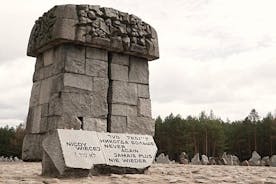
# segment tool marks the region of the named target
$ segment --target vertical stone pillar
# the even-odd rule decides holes
[[[136,16],[110,8],[104,8],[94,5],[63,5],[54,7],[37,20],[31,33],[27,54],[37,58],[33,78],[33,84],[26,127],[27,133],[23,143],[22,158],[26,161],[41,161],[42,155],[41,142],[48,132],[57,128],[66,129],[81,129],[95,131],[105,131],[121,133],[154,134],[154,122],[151,116],[151,106],[149,90],[149,78],[148,61],[159,58],[157,35],[153,28]]]

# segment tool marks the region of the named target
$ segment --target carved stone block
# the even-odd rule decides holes
[[[137,105],[137,85],[135,84],[122,81],[112,81],[112,103],[124,104],[133,105]]]
[[[126,66],[115,64],[111,64],[110,67],[111,67],[111,71],[110,75],[112,80],[128,81],[128,66]]]
[[[144,84],[148,84],[149,82],[149,77],[148,64],[147,60],[142,58],[134,57],[131,56],[130,59],[129,79],[129,82],[139,83]]]

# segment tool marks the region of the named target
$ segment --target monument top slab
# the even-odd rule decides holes
[[[90,46],[93,47],[105,49],[109,51],[120,52],[145,58],[148,60],[153,60],[159,58],[159,52],[157,34],[154,28],[140,19],[140,18],[134,15],[119,11],[112,8],[101,7],[97,5],[60,5],[52,8],[36,21],[31,33],[30,39],[29,41],[27,55],[36,57],[39,54],[50,48],[63,43],[72,43]]]

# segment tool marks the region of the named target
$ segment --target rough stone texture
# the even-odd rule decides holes
[[[139,134],[143,134],[154,135],[155,121],[151,118],[146,117],[128,116],[127,119],[127,131],[128,133]]]
[[[41,161],[42,151],[42,144],[41,146],[42,141],[45,136],[44,134],[26,134],[23,141],[22,156],[22,160],[27,161]]]
[[[121,65],[115,64],[111,64],[111,79],[114,80],[124,81],[128,81],[128,66]]]
[[[87,76],[83,75],[69,73],[65,73],[64,76],[64,84],[65,88],[67,86],[82,89],[90,91],[92,91],[93,82],[92,77]]]
[[[196,153],[192,159],[191,160],[191,164],[196,165],[200,165],[201,163],[199,153]]]
[[[137,57],[131,56],[130,59],[129,76],[129,82],[139,83],[144,84],[148,84],[149,82],[149,76],[148,65],[148,61],[145,59]]]
[[[85,130],[101,132],[106,132],[107,130],[107,121],[106,119],[94,118],[85,117],[83,121],[83,129]]]
[[[32,30],[28,46],[28,55],[32,56],[36,56],[40,53],[48,49],[49,45],[54,46],[63,43],[71,43],[78,42],[79,44],[102,48],[109,51],[113,51],[123,52],[128,54],[146,58],[147,60],[151,60],[159,58],[159,52],[157,34],[153,27],[142,21],[139,17],[110,8],[106,8],[97,6],[81,5],[60,5],[51,9],[38,19]]]
[[[166,155],[163,153],[162,153],[157,157],[156,158],[156,163],[163,164],[169,164],[170,162],[168,155]]]
[[[116,103],[132,105],[137,105],[137,96],[138,98],[137,92],[137,88],[136,84],[126,82],[122,81],[113,81],[112,84],[112,103]]]
[[[139,84],[137,84],[138,96],[139,97],[146,98],[150,98],[149,87],[149,85]]]
[[[207,156],[205,155],[200,156],[202,157],[201,162],[203,165],[208,165],[209,164],[209,160]]]
[[[111,124],[110,131],[113,133],[124,133],[128,131],[126,131],[127,129],[127,118],[124,116],[111,116],[110,123]]]
[[[140,98],[138,100],[138,115],[141,116],[147,117],[151,117],[151,103],[150,99],[146,99]]]
[[[129,55],[125,54],[117,53],[112,53],[112,63],[126,66],[129,66]]]
[[[189,162],[189,156],[185,153],[187,152],[182,152],[179,156],[179,163],[182,164],[188,164]]]
[[[261,164],[261,156],[255,151],[253,151],[252,154],[252,156],[249,160],[249,164],[255,166],[257,166]]]
[[[270,159],[270,166],[275,167],[276,167],[276,155],[272,155]]]
[[[100,77],[107,78],[108,72],[108,63],[105,61],[98,60],[92,59],[86,59],[86,74],[90,76],[96,77]]]

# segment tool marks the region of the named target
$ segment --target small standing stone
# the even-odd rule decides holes
[[[171,163],[170,162],[168,155],[166,155],[163,153],[161,153],[156,159],[156,163],[167,164]]]

